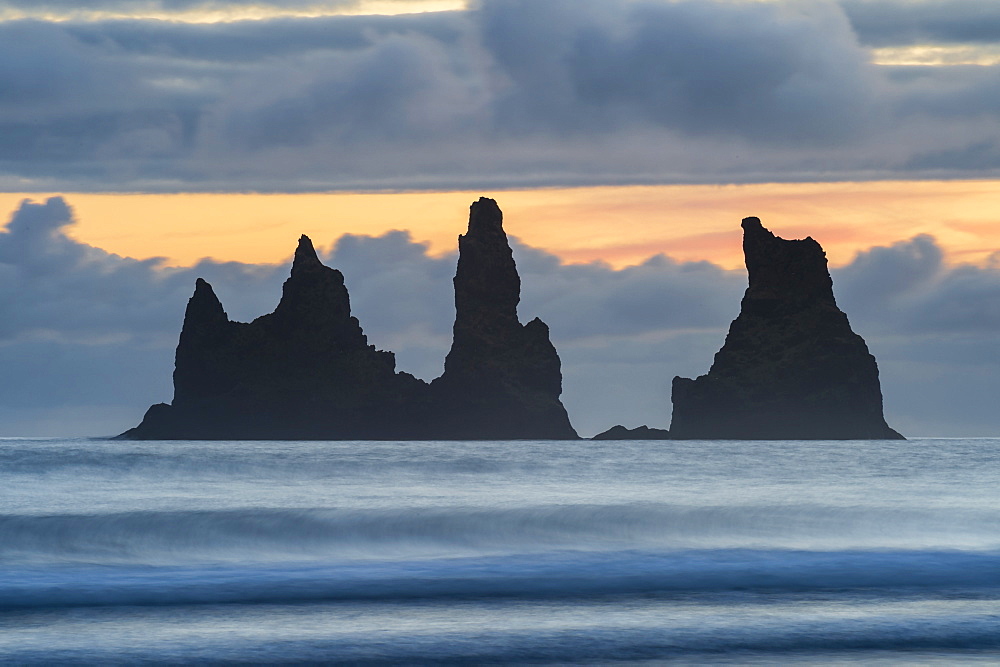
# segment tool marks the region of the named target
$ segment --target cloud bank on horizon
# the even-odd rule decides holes
[[[232,319],[247,321],[275,307],[289,267],[205,260],[193,267],[171,268],[157,261],[123,258],[69,238],[73,212],[62,198],[23,203],[0,236],[0,364],[6,379],[0,386],[0,435],[111,435],[137,424],[148,404],[171,400],[173,355],[185,307],[198,275],[212,283]],[[563,362],[565,403],[576,428],[588,436],[618,423],[667,427],[670,419],[670,381],[674,375],[693,377],[706,372],[738,309],[747,276],[707,262],[679,262],[660,254],[641,264],[617,270],[601,263],[565,264],[551,254],[514,241],[514,252],[523,283],[522,321],[538,316],[547,322]],[[1000,252],[984,265],[949,265],[933,237],[921,235],[890,245],[871,248],[834,273],[836,297],[879,361],[888,422],[906,435],[994,435],[1000,428],[995,401],[1000,389]],[[335,239],[314,239],[328,264],[344,271],[354,310],[373,345],[396,352],[399,368],[429,380],[440,374],[454,319],[452,285],[456,256],[435,257],[405,232],[391,231],[377,237],[348,235]]]
[[[371,6],[420,9],[422,3],[289,0],[99,0],[82,4],[63,0],[4,0],[0,17],[34,16],[0,21],[0,189],[10,191],[265,191],[492,188],[547,185],[741,182],[996,177],[1000,171],[1000,6],[971,0],[831,0],[772,2],[629,0],[478,0],[463,10],[390,15],[341,15]],[[155,20],[154,16],[252,7],[264,17],[254,21]]]

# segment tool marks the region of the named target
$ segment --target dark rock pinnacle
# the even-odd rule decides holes
[[[764,228],[756,217],[743,219],[743,247],[750,281],[738,315],[708,374],[694,379],[674,377],[672,390],[673,412],[670,436],[679,439],[901,439],[884,421],[877,364],[862,338],[852,331],[846,315],[837,307],[824,251],[814,239],[783,240]]]
[[[502,213],[494,200],[482,198],[471,206],[468,232],[459,237],[460,256],[454,281],[456,314],[453,345],[446,359],[444,374],[432,383],[433,400],[442,409],[435,421],[444,429],[437,437],[456,439],[475,438],[513,439],[570,439],[578,437],[559,398],[562,389],[560,360],[550,340],[548,327],[537,318],[525,325],[520,324],[517,313],[520,296],[520,280],[502,222]]]

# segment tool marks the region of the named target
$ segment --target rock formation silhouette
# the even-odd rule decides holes
[[[443,374],[431,386],[409,374],[396,371],[394,354],[370,346],[357,319],[351,315],[349,298],[342,273],[321,263],[308,237],[301,236],[278,308],[250,323],[231,322],[211,286],[200,278],[188,303],[175,359],[173,402],[151,406],[140,424],[119,437],[137,439],[440,439],[577,438],[560,401],[561,375],[559,358],[548,337],[548,328],[537,319],[522,327],[516,318],[521,284],[495,201],[483,199],[473,205],[468,234],[459,237],[460,257],[455,281],[456,299],[455,341]]]
[[[824,250],[814,239],[784,240],[764,228],[756,216],[742,220],[744,253],[750,280],[738,316],[732,323],[724,345],[717,354],[708,374],[694,379],[674,377],[672,389],[673,413],[669,436],[676,439],[899,439],[903,437],[885,423],[877,364],[862,338],[852,331],[846,315],[836,305]]]
[[[629,429],[621,425],[617,425],[609,429],[592,437],[591,440],[659,440],[670,439],[670,431],[665,429],[651,428],[645,425]]]
[[[230,321],[210,285],[200,278],[188,303],[175,359],[173,403],[151,406],[140,425],[122,436],[140,439],[374,439],[403,438],[423,427],[426,418],[427,384],[406,373],[396,373],[394,355],[369,345],[357,319],[351,315],[349,298],[341,272],[322,265],[308,237],[300,237],[289,278],[284,282],[282,298],[274,312],[247,323]]]
[[[471,206],[468,232],[459,237],[460,256],[454,281],[456,314],[453,345],[445,361],[445,373],[431,384],[433,400],[439,409],[434,420],[437,437],[453,439],[489,438],[494,439],[574,439],[578,437],[559,398],[562,389],[561,366],[556,350],[550,341],[548,327],[537,317],[524,326],[518,319],[517,308],[520,298],[520,279],[502,223],[502,213],[494,199],[481,198]]]

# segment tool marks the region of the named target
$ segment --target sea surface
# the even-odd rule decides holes
[[[4,439],[0,441],[0,664],[310,663],[337,664],[616,664],[620,663],[741,664],[942,664],[1000,661],[1000,439],[916,439],[907,441],[355,442],[129,442],[97,439]]]

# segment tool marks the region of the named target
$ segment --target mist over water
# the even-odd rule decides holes
[[[0,663],[162,662],[602,662],[677,659],[705,663],[1000,660],[1000,490],[1000,439],[818,442],[681,441],[583,442],[143,442],[0,439]]]

